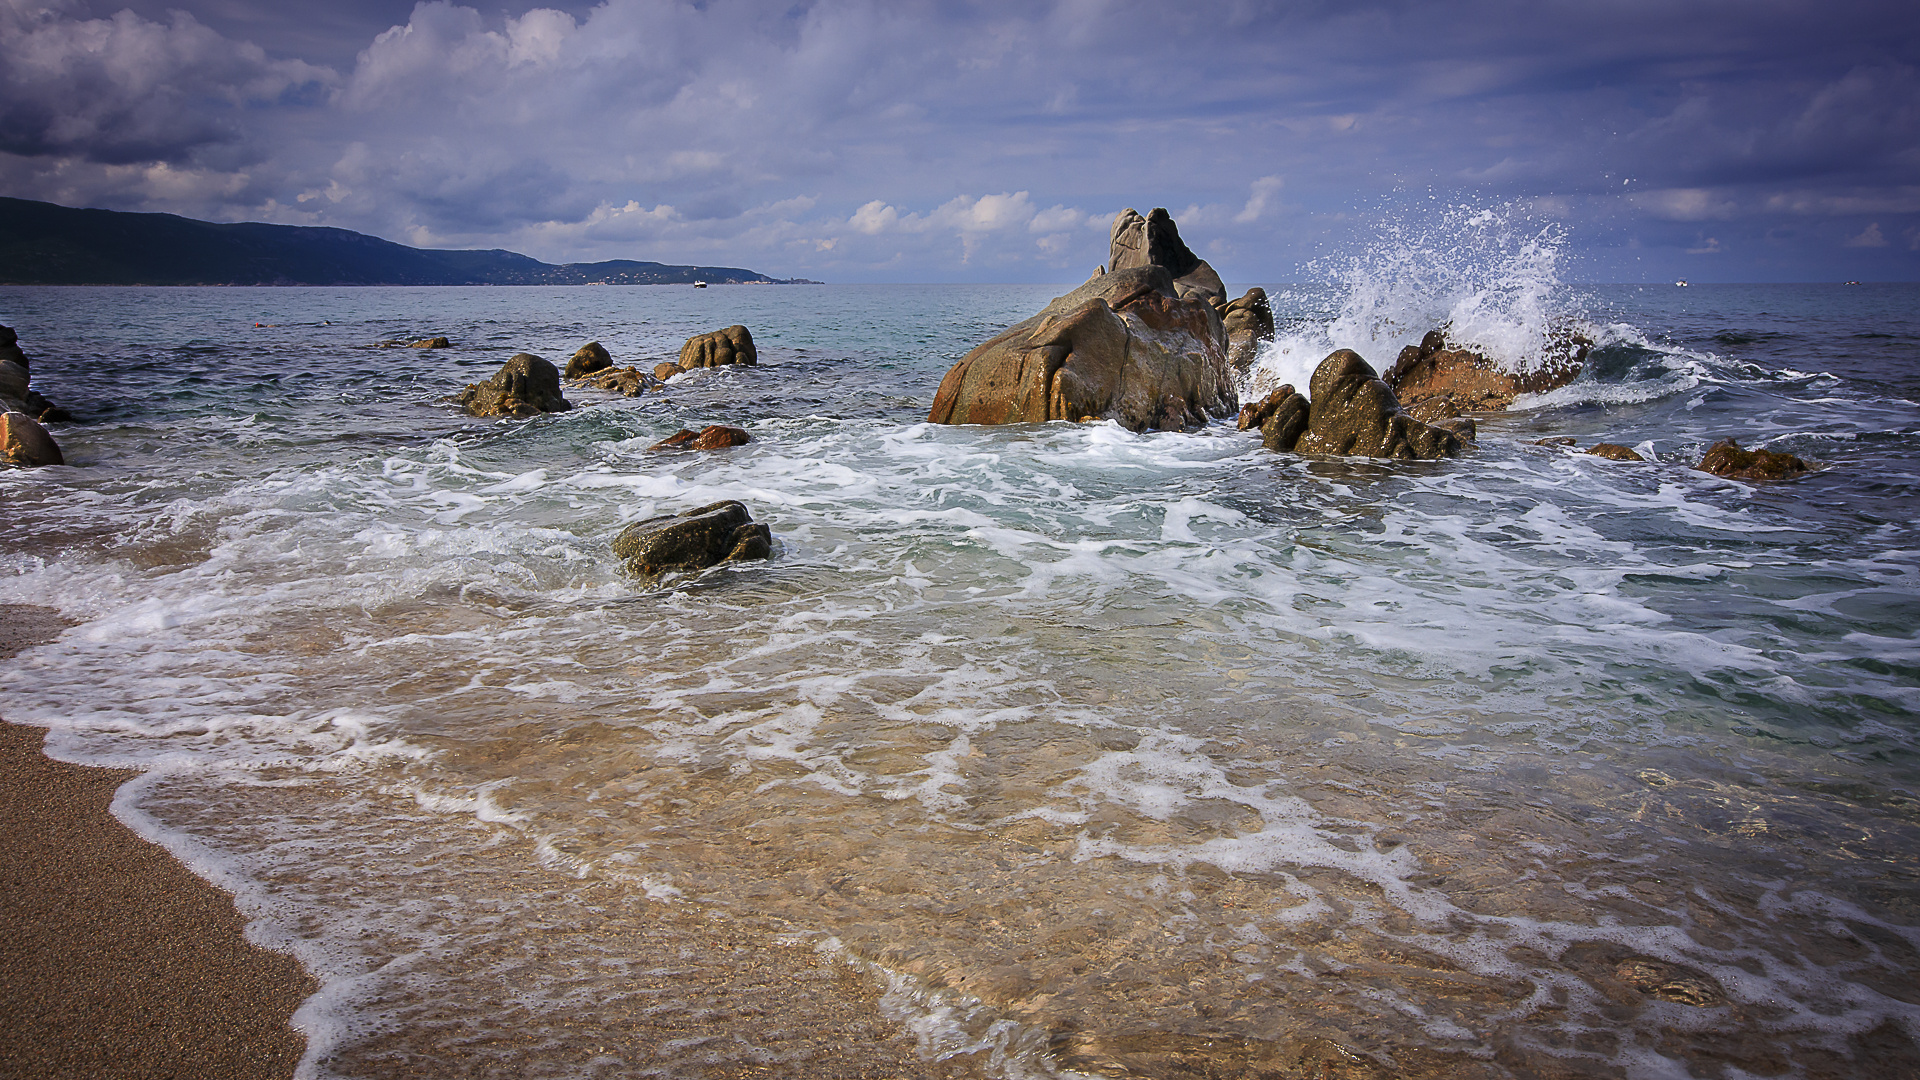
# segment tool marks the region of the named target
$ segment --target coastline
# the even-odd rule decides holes
[[[305,1049],[305,1038],[289,1026],[291,1015],[318,985],[292,957],[250,945],[232,898],[123,826],[108,810],[116,789],[138,773],[66,764],[42,754],[42,729],[0,722],[0,895],[7,897],[7,932],[0,937],[0,1027],[0,1078],[167,1077],[243,1080],[291,1077]],[[0,603],[0,662],[57,635],[65,624],[52,609]]]

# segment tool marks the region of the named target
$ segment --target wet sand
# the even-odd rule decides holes
[[[6,917],[0,943],[0,1078],[178,1078],[182,1080],[260,1080],[291,1075],[305,1048],[305,1039],[288,1026],[289,1017],[317,986],[293,958],[247,944],[233,899],[121,825],[108,811],[115,790],[136,773],[56,763],[41,754],[42,729],[0,723],[0,891]],[[59,633],[65,626],[52,609],[0,603],[0,662]]]

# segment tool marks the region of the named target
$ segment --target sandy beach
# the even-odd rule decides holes
[[[0,1016],[0,1078],[154,1078],[258,1080],[291,1076],[306,1043],[287,1021],[315,984],[290,956],[256,948],[243,939],[243,923],[228,895],[192,874],[164,851],[136,837],[108,813],[113,794],[134,772],[72,766],[45,758],[39,729],[0,723],[0,896],[5,896],[6,933],[0,936]],[[52,609],[0,604],[0,662],[59,633],[64,625]]]

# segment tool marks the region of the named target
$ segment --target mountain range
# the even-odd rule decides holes
[[[0,197],[0,284],[23,285],[569,285],[608,284],[812,284],[801,279],[786,281],[743,268],[665,264],[627,260],[553,265],[508,250],[423,250],[340,228],[250,223],[212,223],[169,214],[71,208],[37,201]]]

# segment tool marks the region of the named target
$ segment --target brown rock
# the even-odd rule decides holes
[[[577,350],[569,361],[563,376],[569,379],[579,378],[612,367],[612,361],[608,352],[598,341],[590,341]]]
[[[1409,460],[1454,456],[1466,445],[1456,433],[1418,422],[1401,410],[1393,391],[1357,353],[1340,349],[1323,360],[1312,377],[1308,428],[1293,449],[1308,454],[1352,455]]]
[[[1696,469],[1723,477],[1751,481],[1777,481],[1791,479],[1812,471],[1812,466],[1795,455],[1767,450],[1742,450],[1734,439],[1728,438],[1712,444]]]
[[[475,416],[503,416],[526,417],[569,409],[572,405],[561,395],[559,373],[551,363],[536,355],[522,353],[514,356],[487,382],[472,384],[453,399]]]
[[[626,561],[628,571],[649,580],[671,571],[687,571],[703,569],[720,563],[769,558],[771,551],[771,533],[765,524],[753,522],[745,506],[737,501],[724,501],[674,515],[655,517],[627,526],[612,543],[614,553]]]
[[[1520,393],[1542,393],[1573,381],[1579,374],[1587,351],[1582,346],[1536,370],[1518,376],[1501,370],[1488,358],[1471,350],[1451,346],[1442,331],[1430,331],[1419,346],[1407,346],[1383,378],[1410,415],[1425,422],[1477,411],[1506,410]]]
[[[1263,289],[1256,287],[1250,289],[1240,298],[1225,305],[1222,315],[1228,342],[1228,359],[1234,370],[1243,378],[1253,365],[1262,344],[1275,338],[1275,324],[1269,301]]]
[[[419,349],[442,349],[452,347],[449,339],[443,335],[417,340],[409,343],[407,347]]]
[[[1619,981],[1648,997],[1703,1008],[1715,1007],[1726,1003],[1726,993],[1714,979],[1700,972],[1650,958],[1635,957],[1620,962],[1613,973]]]
[[[1260,401],[1243,405],[1236,423],[1237,430],[1245,430],[1262,427],[1266,421],[1285,400],[1295,394],[1295,388],[1290,384],[1284,384]]]
[[[1537,440],[1534,445],[1545,447],[1571,447],[1577,445],[1578,439],[1570,437],[1550,437]]]
[[[629,397],[637,397],[659,382],[656,378],[633,367],[600,372],[584,380],[584,385],[594,388],[618,392]],[[679,368],[670,365],[662,365],[677,373]]]
[[[928,419],[935,423],[994,424],[1112,418],[1131,430],[1189,430],[1233,413],[1239,402],[1225,354],[1225,334],[1218,313],[1203,300],[1177,298],[1169,271],[1158,265],[1101,273],[1038,313],[972,350],[943,377]]]
[[[697,433],[683,428],[647,449],[652,450],[676,450],[680,449],[709,450],[749,444],[751,440],[748,432],[742,428],[725,425],[709,425]]]
[[[1587,454],[1615,461],[1632,462],[1644,462],[1645,458],[1632,449],[1623,445],[1602,442],[1584,452]]]
[[[10,411],[0,414],[0,458],[13,465],[24,467],[35,467],[66,464],[57,444],[39,422],[22,412]]]
[[[684,370],[674,363],[660,363],[654,369],[653,374],[656,380],[663,383],[677,375],[681,374]]]
[[[688,339],[679,354],[678,365],[682,370],[738,364],[751,365],[757,364],[757,351],[749,331],[743,325],[734,325],[721,330],[694,336]]]
[[[1262,443],[1264,448],[1275,451],[1288,452],[1295,450],[1303,434],[1308,430],[1311,412],[1310,405],[1306,398],[1296,392],[1289,394],[1279,402],[1261,425]]]
[[[710,450],[749,444],[751,440],[748,432],[742,428],[724,425],[709,425],[703,429],[690,445],[690,449],[699,450]]]

